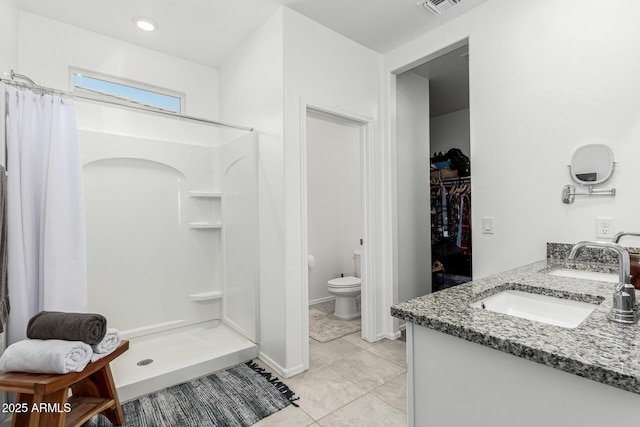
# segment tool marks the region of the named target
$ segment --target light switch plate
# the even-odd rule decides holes
[[[494,234],[494,217],[482,217],[482,233],[485,234]]]

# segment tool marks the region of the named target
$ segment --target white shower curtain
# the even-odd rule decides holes
[[[8,345],[25,338],[28,319],[41,310],[86,312],[87,308],[86,261],[84,206],[82,186],[82,172],[74,102],[57,96],[36,94],[30,91],[8,87],[6,91],[8,120],[7,127],[7,155],[8,185],[7,192],[9,253],[8,258],[8,275],[11,310],[7,327]]]

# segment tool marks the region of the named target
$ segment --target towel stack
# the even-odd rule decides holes
[[[120,343],[119,332],[115,329],[108,329],[106,319],[101,314],[85,313],[71,313],[44,311],[37,314],[29,321],[27,329],[27,339],[13,344],[6,349],[0,358],[0,372],[15,371],[38,373],[52,373],[65,374],[71,372],[81,372],[89,362],[93,362],[113,352]]]

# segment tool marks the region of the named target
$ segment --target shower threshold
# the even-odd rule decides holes
[[[119,397],[122,402],[132,400],[152,392],[218,371],[257,357],[258,346],[218,320],[130,339],[130,349],[113,362],[111,366]]]

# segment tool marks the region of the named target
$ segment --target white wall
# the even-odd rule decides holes
[[[239,49],[220,69],[221,119],[228,121],[248,123],[257,129],[259,136],[259,151],[261,266],[261,357],[282,375],[292,375],[303,370],[305,341],[303,308],[308,305],[308,299],[301,286],[303,275],[307,275],[306,260],[302,260],[302,215],[301,184],[302,180],[301,125],[306,115],[300,107],[302,98],[375,117],[379,102],[379,72],[382,60],[379,55],[284,7],[267,21],[256,34]]]
[[[628,54],[637,50],[637,42],[640,38],[640,3],[630,0],[617,0],[603,13],[599,2],[592,0],[525,0],[517,2],[506,0],[491,0],[457,19],[385,55],[385,76],[394,71],[408,69],[423,58],[468,37],[470,53],[470,120],[473,193],[473,230],[480,230],[482,216],[495,216],[495,235],[473,233],[473,277],[481,277],[545,257],[545,242],[571,242],[595,238],[595,216],[614,216],[617,230],[634,230],[640,227],[637,216],[640,206],[635,185],[640,179],[640,168],[635,164],[640,157],[640,57]],[[616,197],[581,197],[572,205],[564,205],[560,199],[562,185],[570,183],[567,165],[575,148],[594,139],[606,141],[612,148],[619,166],[610,185],[619,189]]]
[[[466,109],[430,118],[430,143],[431,147],[430,152],[432,156],[434,152],[442,152],[446,153],[450,148],[459,148],[462,152],[468,156],[470,152],[470,132],[469,109]]]
[[[0,60],[1,72],[8,72],[11,68],[17,66],[17,45],[18,29],[17,18],[18,14],[17,5],[17,0],[2,0],[0,3],[0,36]]]
[[[18,19],[17,0],[1,0],[0,5],[0,73],[9,72],[11,68],[15,69],[17,67],[18,29]]]
[[[284,140],[285,147],[284,180],[286,198],[284,209],[286,228],[286,277],[287,349],[287,363],[294,370],[302,370],[304,355],[306,321],[303,308],[308,303],[300,284],[307,273],[306,259],[302,259],[306,248],[301,247],[303,232],[303,207],[301,197],[302,167],[301,127],[306,114],[301,107],[302,102],[316,103],[331,107],[334,111],[355,113],[375,119],[378,114],[380,86],[381,55],[374,52],[330,30],[292,10],[284,8],[284,69],[285,83],[284,116],[285,129]],[[379,271],[366,277],[370,292],[379,292],[377,282],[383,275]],[[382,322],[391,322],[389,307],[378,306],[375,317]],[[365,235],[365,251],[378,248],[373,235],[369,241]],[[384,190],[376,188],[376,182],[371,182],[372,192],[379,196]]]
[[[95,33],[76,27],[26,12],[19,11],[19,68],[18,72],[29,76],[39,84],[65,90],[70,90],[69,66],[73,66],[122,78],[140,82],[186,94],[186,114],[214,119],[218,119],[218,72],[210,68]]]
[[[18,66],[18,13],[16,0],[2,0],[0,3],[0,74],[8,72],[12,69],[16,70]],[[5,153],[3,147],[0,154],[0,163],[5,165]],[[1,117],[5,117],[4,102],[0,102],[0,113]],[[0,135],[4,135],[4,127],[5,123],[4,119],[0,121]],[[4,101],[4,89],[0,92],[1,96]],[[2,75],[3,79],[8,77]],[[5,143],[3,139],[2,148]]]
[[[323,301],[332,296],[327,290],[327,281],[342,275],[348,276],[355,274],[353,251],[359,248],[362,231],[360,144],[360,127],[324,118],[307,115],[307,179],[308,253],[314,256],[316,263],[314,267],[309,268],[309,304]]]
[[[397,237],[397,275],[398,291],[394,303],[406,300],[429,293],[431,289],[431,236],[430,229],[431,217],[430,213],[429,140],[429,80],[412,72],[406,72],[399,75],[396,80],[397,138],[396,154],[398,163],[396,187],[397,191],[396,205]]]
[[[284,197],[283,97],[284,93],[282,10],[279,10],[220,68],[221,120],[248,124],[256,128],[258,136],[258,149],[260,252],[260,357],[276,369],[284,371],[287,365],[285,348],[286,330],[284,267],[284,241],[285,225],[283,209]]]

